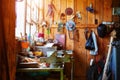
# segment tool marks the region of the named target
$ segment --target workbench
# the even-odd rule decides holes
[[[60,62],[65,62],[63,64],[66,62],[71,62],[71,80],[73,80],[73,63],[72,56],[70,56],[72,53],[72,51],[61,51],[64,53],[64,57],[58,57],[57,58],[56,53],[58,53],[58,51],[56,51],[49,57],[41,57],[40,60],[42,62],[46,62],[53,63],[57,61]],[[50,68],[52,67],[43,68],[39,67],[41,68],[19,68],[18,67],[17,72],[23,72],[21,73],[26,72],[60,72],[60,80],[64,80],[64,76],[63,69],[64,71],[64,66],[60,67],[56,67]]]

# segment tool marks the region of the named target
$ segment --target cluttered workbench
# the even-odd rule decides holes
[[[46,41],[42,42],[38,40],[33,42],[31,41],[26,40],[28,39],[22,40],[20,40],[21,50],[18,51],[17,58],[17,73],[15,74],[18,74],[18,79],[19,80],[19,77],[20,78],[24,79],[24,74],[28,73],[32,73],[30,74],[34,75],[33,73],[37,74],[38,72],[38,74],[41,73],[39,74],[46,72],[51,72],[49,73],[55,72],[59,72],[60,74],[58,78],[57,76],[57,80],[60,78],[60,80],[63,80],[64,79],[64,75],[65,63],[71,63],[71,67],[70,67],[71,72],[70,76],[71,74],[71,80],[73,80],[73,51],[71,50],[65,50],[65,35],[57,35],[57,36],[54,41],[50,39]],[[30,79],[26,79],[29,80],[33,80],[33,79],[28,78]],[[23,76],[20,76],[21,73]],[[40,79],[36,79],[34,80],[39,80]],[[40,76],[42,75],[37,75]],[[30,75],[29,77],[31,77]]]
[[[71,50],[56,50],[52,48],[48,47],[47,48],[45,47],[36,46],[37,50],[41,49],[39,50],[43,51],[46,56],[38,57],[37,58],[32,56],[26,57],[24,57],[20,55],[18,55],[19,57],[24,59],[23,62],[19,62],[17,69],[17,73],[33,72],[42,72],[40,73],[45,72],[59,72],[60,74],[60,80],[63,80],[64,78],[64,64],[68,62],[71,62],[73,51]]]

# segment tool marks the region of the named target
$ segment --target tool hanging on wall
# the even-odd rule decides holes
[[[63,13],[61,13],[60,16],[60,20],[63,20],[61,21],[65,20],[66,15]]]
[[[57,31],[59,32],[63,32],[64,23],[61,21],[60,22],[59,20],[58,25]]]
[[[63,29],[65,25],[66,20],[65,22],[65,18],[67,16],[63,13],[61,13],[59,17],[60,19],[57,24],[58,24],[57,32],[58,31],[59,32],[63,32]]]
[[[77,10],[76,15],[78,19],[82,19],[81,13],[82,12],[78,11]]]
[[[75,26],[76,26],[74,21],[72,20],[70,20],[66,22],[66,28],[68,31],[69,38],[73,40],[74,38],[74,33],[76,29]],[[72,33],[72,38],[71,35],[71,31]]]
[[[57,12],[57,10],[54,4],[53,5],[54,0],[50,0],[49,2],[50,2],[48,5],[48,10],[46,16],[49,16],[49,24],[50,24],[47,29],[48,39],[50,38],[50,28],[52,25],[54,21],[54,15],[56,10]]]
[[[54,3],[53,5],[53,0],[50,0],[50,3],[48,5],[48,10],[46,16],[49,16],[50,20],[50,24],[52,24],[54,21],[54,16],[56,9]]]
[[[67,15],[69,16],[72,15],[73,11],[73,9],[69,7],[65,9],[66,16]]]

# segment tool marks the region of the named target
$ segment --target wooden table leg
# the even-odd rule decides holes
[[[60,71],[60,80],[63,80],[64,79],[63,70],[62,68]]]

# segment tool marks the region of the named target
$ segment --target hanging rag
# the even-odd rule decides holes
[[[76,28],[75,29],[76,26],[74,21],[72,20],[70,20],[66,22],[66,28],[68,31],[69,38],[73,40],[74,36],[73,37],[74,33],[74,32]],[[72,31],[72,39],[70,35],[70,34]]]
[[[92,31],[92,35],[95,48],[94,50],[90,50],[90,54],[93,55],[97,55],[98,53],[98,48],[96,36],[94,32],[95,31]]]

